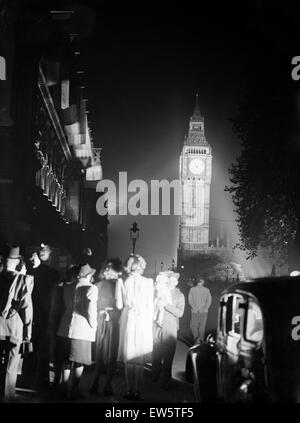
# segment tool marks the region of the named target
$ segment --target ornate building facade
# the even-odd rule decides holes
[[[74,261],[79,259],[83,248],[89,247],[93,250],[95,263],[98,268],[107,257],[107,218],[98,216],[96,210],[96,184],[102,177],[100,154],[101,149],[94,147],[90,133],[90,125],[87,118],[87,101],[83,85],[78,38],[80,34],[69,33],[68,24],[72,18],[72,12],[58,10],[53,12],[42,6],[40,10],[33,9],[16,1],[2,1],[1,6],[1,31],[0,54],[6,57],[7,69],[7,79],[0,82],[0,143],[1,147],[0,164],[0,243],[19,244],[25,249],[46,242],[58,250],[61,254],[71,256]]]

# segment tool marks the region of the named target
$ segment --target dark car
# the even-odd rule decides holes
[[[196,401],[204,402],[300,402],[300,277],[282,277],[280,278],[265,278],[233,285],[222,293],[219,304],[218,325],[216,333],[210,336],[203,342],[190,348],[187,363],[187,373],[192,368]]]

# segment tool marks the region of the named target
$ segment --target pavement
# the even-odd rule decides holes
[[[160,381],[152,382],[151,367],[151,363],[147,363],[144,368],[144,374],[141,388],[143,403],[190,403],[195,401],[193,390],[193,385],[185,382],[185,366],[188,350],[188,346],[180,340],[178,340],[174,359],[172,372],[173,382],[170,390],[164,390]],[[114,377],[113,384],[114,395],[108,396],[102,395],[105,376],[100,378],[98,394],[89,394],[90,387],[91,387],[94,365],[86,367],[80,383],[80,388],[84,396],[81,399],[65,401],[63,402],[82,403],[130,403],[135,402],[124,399],[123,396],[126,392],[126,388],[123,368],[119,367]],[[47,391],[43,395],[39,395],[34,391],[16,387],[19,395],[18,402],[29,403],[53,403],[62,402],[58,400],[55,392]],[[50,371],[50,379],[53,379],[53,372]]]

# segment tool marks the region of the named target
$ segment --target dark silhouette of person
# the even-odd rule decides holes
[[[33,351],[24,361],[24,378],[27,383],[30,383],[39,390],[49,389],[50,344],[49,321],[50,306],[54,288],[59,283],[59,275],[57,270],[50,267],[48,263],[50,260],[52,250],[48,245],[42,244],[38,251],[33,253],[30,259],[33,267],[28,271],[34,278],[34,286],[32,294],[33,314],[33,322],[32,335]]]
[[[123,270],[121,259],[109,259],[104,265],[99,275],[99,281],[94,282],[98,289],[98,302],[97,306],[98,320],[95,351],[96,360],[96,368],[93,382],[90,394],[97,393],[100,375],[103,369],[106,371],[106,378],[104,390],[104,395],[113,395],[112,382],[117,359],[119,340],[119,322],[121,311],[116,308],[116,297],[115,293],[117,280],[122,276]]]

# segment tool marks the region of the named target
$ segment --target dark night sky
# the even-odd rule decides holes
[[[199,93],[200,108],[205,118],[206,137],[213,150],[213,172],[211,194],[211,217],[220,219],[233,220],[232,205],[229,195],[223,191],[228,181],[228,168],[238,155],[239,143],[234,137],[229,119],[235,115],[241,90],[240,65],[240,54],[244,51],[253,12],[252,5],[246,2],[227,4],[222,6],[218,3],[198,2],[196,7],[191,4],[189,9],[165,9],[133,10],[105,9],[102,2],[89,1],[75,7],[84,23],[80,23],[84,34],[81,47],[80,68],[87,70],[83,81],[86,86],[91,125],[95,145],[103,148],[102,154],[104,178],[118,181],[118,171],[128,171],[128,179],[178,179],[179,155],[190,116],[193,110],[196,92]],[[167,267],[175,257],[178,240],[178,218],[173,216],[139,216],[111,217],[109,228],[109,253],[125,259],[130,251],[129,229],[134,221],[138,222],[141,232],[137,250],[144,256],[149,264],[148,271],[153,272],[155,260],[158,266],[162,260]]]

